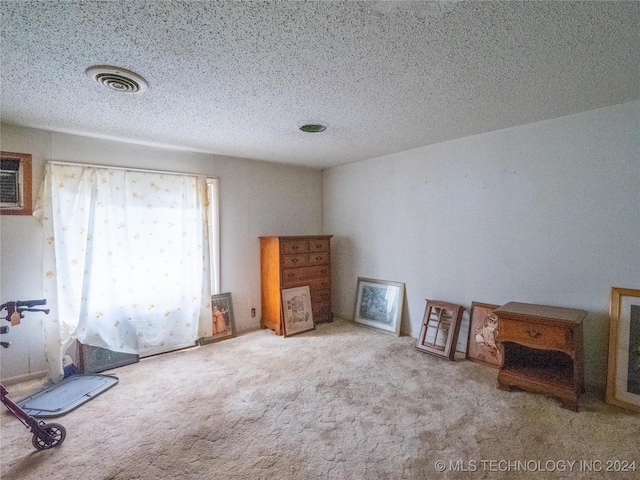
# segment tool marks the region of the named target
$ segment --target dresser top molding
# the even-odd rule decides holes
[[[496,315],[514,320],[529,321],[535,318],[536,322],[543,323],[547,323],[552,325],[565,324],[580,325],[587,314],[587,311],[576,309],[550,306],[524,303],[514,302],[510,302],[495,310]]]
[[[285,236],[279,235],[268,235],[266,236],[261,236],[258,238],[278,238],[290,240],[295,239],[321,238],[331,238],[334,236],[332,235],[293,235],[289,236],[283,235]]]

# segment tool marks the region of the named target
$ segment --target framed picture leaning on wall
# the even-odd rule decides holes
[[[416,348],[424,352],[447,358],[452,362],[455,357],[456,347],[464,308],[459,305],[447,302],[427,299],[423,321]]]
[[[477,362],[499,367],[502,362],[502,355],[496,344],[495,336],[498,324],[497,317],[493,312],[501,306],[497,305],[476,302],[472,302],[469,325],[466,359]]]
[[[372,279],[359,277],[357,285],[357,294],[356,309],[354,317],[355,322],[372,327],[391,334],[399,335],[400,331],[404,292],[404,283]]]
[[[200,338],[199,343],[200,345],[214,342],[237,336],[236,333],[231,293],[221,293],[223,294],[211,295],[211,302],[212,324],[212,337]]]
[[[611,293],[609,318],[610,322],[610,328],[606,401],[613,405],[640,413],[640,290],[613,287]]]
[[[301,286],[282,290],[281,294],[282,296],[284,336],[286,337],[301,333],[315,329],[312,311],[310,290],[309,286]]]

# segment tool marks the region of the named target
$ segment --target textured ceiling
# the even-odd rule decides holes
[[[487,2],[315,1],[244,2],[238,1],[1,1],[1,117],[3,122],[52,130],[177,147],[219,154],[324,168],[406,150],[438,142],[640,99],[640,2],[494,1]],[[87,79],[84,69],[95,64],[113,65],[137,72],[149,81],[149,90],[139,95],[116,94]],[[324,133],[306,134],[297,130],[302,123],[324,123],[328,128]]]

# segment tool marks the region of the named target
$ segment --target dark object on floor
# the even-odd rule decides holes
[[[71,365],[64,366],[63,370],[65,379],[72,376],[77,375],[79,372],[78,368],[73,364],[69,364]]]
[[[118,378],[110,375],[75,375],[64,380],[60,383],[28,397],[18,402],[18,406],[29,415],[40,418],[61,416],[73,410],[118,383]]]
[[[115,368],[139,362],[139,355],[112,351],[108,349],[78,343],[78,365],[80,373],[87,374],[103,372]]]

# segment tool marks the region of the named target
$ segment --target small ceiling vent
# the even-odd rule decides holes
[[[89,67],[85,70],[85,74],[90,78],[94,80],[98,83],[111,90],[120,93],[136,94],[144,92],[148,87],[146,80],[139,75],[131,71],[121,68],[110,66],[101,65]]]

